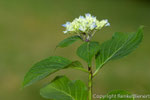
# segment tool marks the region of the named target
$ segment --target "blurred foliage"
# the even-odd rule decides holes
[[[144,39],[142,43],[138,49],[134,52],[128,56],[116,61],[110,62],[104,67],[96,77],[94,83],[94,93],[99,94],[105,94],[109,91],[116,89],[124,89],[129,91],[135,94],[150,94],[150,60],[150,48],[149,44],[150,40],[149,38],[150,36],[149,31],[150,33],[150,1],[148,0],[35,0],[0,0],[0,76],[1,80],[0,85],[0,100],[44,100],[39,94],[39,90],[45,82],[49,82],[55,75],[55,74],[45,80],[31,86],[31,87],[21,90],[21,83],[25,74],[32,65],[36,62],[52,55],[60,55],[69,58],[73,60],[82,60],[75,55],[76,48],[78,47],[80,42],[75,43],[75,45],[62,49],[57,49],[54,53],[55,46],[62,40],[67,36],[62,33],[64,29],[61,25],[67,21],[71,21],[75,18],[88,12],[96,16],[98,20],[104,19],[108,19],[111,24],[111,27],[108,27],[96,33],[95,37],[92,39],[101,42],[110,38],[115,31],[124,32],[133,32],[141,25],[145,25],[144,34]],[[55,73],[57,74],[66,73],[66,75],[73,79],[80,79],[87,83],[87,75],[78,71],[74,71],[70,69]]]

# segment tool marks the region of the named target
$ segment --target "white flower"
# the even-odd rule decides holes
[[[67,29],[64,31],[64,34],[70,34],[68,33],[80,35],[81,36],[82,34],[87,35],[88,35],[89,38],[89,34],[91,36],[97,31],[106,26],[110,26],[110,24],[107,19],[103,20],[100,21],[95,18],[97,17],[90,15],[92,14],[87,13],[87,14],[84,15],[86,16],[79,16],[79,18],[75,18],[72,22],[66,22],[66,24],[61,25],[63,26]]]

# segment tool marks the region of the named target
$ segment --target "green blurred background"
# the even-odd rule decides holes
[[[127,90],[134,94],[150,94],[150,28],[150,0],[0,0],[0,100],[44,100],[39,94],[39,89],[45,84],[55,77],[56,75],[60,75],[64,74],[71,79],[80,79],[87,83],[87,74],[76,70],[69,69],[60,71],[56,73],[50,77],[22,90],[21,89],[21,84],[23,80],[24,75],[34,63],[40,60],[53,55],[59,55],[68,58],[72,60],[82,60],[75,54],[77,46],[79,46],[80,42],[75,43],[74,45],[61,49],[57,49],[54,53],[55,46],[62,40],[68,36],[61,33],[64,29],[61,25],[67,21],[71,21],[75,18],[86,13],[90,13],[96,16],[98,20],[104,19],[108,19],[112,26],[102,29],[101,31],[97,32],[93,39],[100,42],[100,43],[110,38],[114,32],[132,32],[137,30],[140,25],[145,25],[144,34],[144,39],[139,48],[130,55],[119,60],[112,61],[105,65],[105,66],[96,77],[94,80],[94,87],[93,91],[97,94],[105,94],[109,91],[117,89],[122,89]],[[148,99],[139,99],[142,100],[150,100]],[[83,65],[85,63],[82,61]]]

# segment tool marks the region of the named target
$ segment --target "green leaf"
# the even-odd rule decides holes
[[[87,89],[84,83],[79,80],[74,81],[70,81],[67,77],[63,76],[58,76],[60,77],[57,77],[49,84],[40,90],[40,92],[41,96],[42,96],[47,99],[58,100],[87,100]]]
[[[61,69],[63,69],[69,67],[69,66],[72,62],[69,60],[65,58],[57,56],[54,56],[50,57],[47,59],[41,61],[35,64],[29,71],[25,76],[24,79],[23,83],[23,87],[29,86],[30,85],[38,81],[39,80],[40,80],[57,71]]]
[[[57,46],[58,47],[66,47],[72,44],[78,40],[81,40],[80,36],[73,36],[69,37],[60,42]]]
[[[125,56],[132,52],[133,50],[137,48],[141,41],[143,37],[142,28],[141,28],[135,33],[129,33],[131,34],[123,33],[115,33],[112,38],[112,39],[105,42],[100,46],[100,50],[98,54],[96,56],[96,69],[97,69],[95,73],[94,72],[94,76],[98,71],[104,64],[110,60],[120,58]]]
[[[75,61],[73,62],[68,66],[71,68],[77,69],[85,72],[89,73],[86,69],[85,70],[83,66],[79,61]]]
[[[97,42],[86,42],[82,44],[77,50],[77,55],[88,63],[89,66],[91,66],[91,62],[93,57],[99,50],[99,43]]]
[[[71,63],[70,66],[70,67],[75,68],[83,68],[83,66],[79,61],[75,61]]]
[[[100,99],[101,100],[134,100],[134,98],[131,93],[128,92],[123,90],[117,90],[109,92],[106,96],[105,94],[105,97]]]

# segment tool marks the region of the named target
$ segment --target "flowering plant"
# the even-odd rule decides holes
[[[85,17],[83,16],[78,17],[80,18],[76,18],[72,21],[74,22],[65,22],[67,23],[62,25],[67,28],[66,29],[64,32],[64,34],[72,34],[79,35],[83,40],[88,41],[92,38],[91,37],[95,34],[95,32],[106,26],[110,26],[110,25],[107,19],[100,21],[97,20],[95,16],[90,16],[92,15],[88,13],[84,15],[86,16]]]
[[[62,25],[67,29],[64,32],[64,34],[72,34],[72,36],[65,39],[58,44],[57,47],[66,47],[74,43],[75,41],[80,40],[83,42],[78,48],[76,54],[82,59],[86,62],[87,62],[87,70],[78,60],[72,61],[66,58],[58,56],[52,56],[37,63],[31,68],[25,76],[24,79],[23,83],[23,87],[26,87],[38,81],[43,79],[57,71],[61,70],[62,69],[71,68],[80,70],[88,74],[89,75],[88,88],[87,87],[82,81],[78,80],[72,81],[65,76],[58,76],[48,84],[41,89],[40,92],[41,96],[48,99],[55,100],[92,100],[92,93],[93,79],[97,74],[102,67],[109,61],[113,59],[117,59],[123,57],[127,55],[137,48],[141,41],[142,41],[143,35],[142,31],[143,27],[140,27],[137,32],[132,33],[128,33],[116,32],[112,37],[112,39],[108,40],[101,44],[97,42],[91,41],[91,39],[97,31],[104,27],[109,26],[111,25],[109,23],[107,19],[99,21],[95,17],[90,14],[85,14],[85,16],[79,16],[81,17],[75,19],[71,22],[67,22],[67,23]],[[99,99],[104,100],[134,100],[134,99],[129,92],[121,90],[117,90],[109,93],[104,97]],[[125,95],[130,95],[130,98],[122,98],[118,97],[114,98],[109,98],[108,94],[109,95],[118,95],[116,94]],[[93,70],[94,65],[92,63],[93,58],[95,58],[95,64],[96,70]]]

